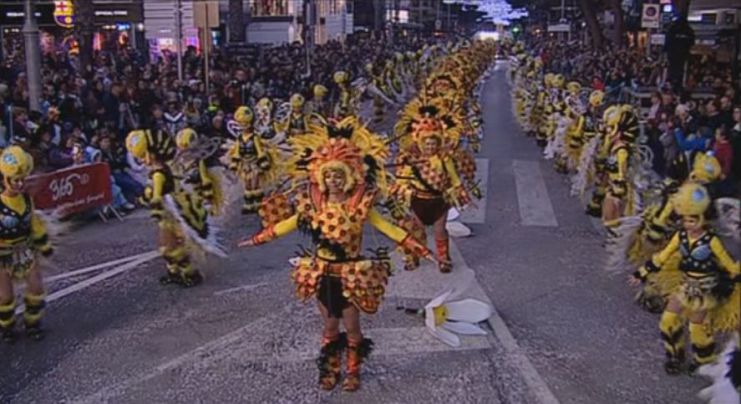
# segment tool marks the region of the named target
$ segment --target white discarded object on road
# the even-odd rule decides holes
[[[489,304],[473,299],[466,299],[456,300],[468,287],[473,279],[473,271],[464,275],[464,280],[433,299],[425,307],[425,322],[429,331],[443,342],[454,347],[460,347],[460,338],[455,334],[468,335],[487,335],[486,331],[479,327],[478,323],[487,320],[491,315],[493,310]]]
[[[446,223],[446,229],[449,235],[450,236],[456,238],[468,237],[472,235],[471,229],[465,225],[459,222],[455,221],[450,221]]]
[[[713,384],[699,392],[698,397],[706,401],[710,404],[718,404],[737,403],[741,402],[741,396],[738,389],[739,386],[734,384],[734,377],[737,385],[739,382],[741,365],[741,351],[738,344],[738,336],[729,342],[726,348],[715,363],[703,366],[699,370],[699,374],[712,379]]]
[[[453,221],[459,218],[461,214],[459,210],[453,207],[452,207],[448,210],[447,217],[447,221]]]

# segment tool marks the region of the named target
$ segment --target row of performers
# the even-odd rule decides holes
[[[471,119],[470,110],[479,111],[475,101],[479,82],[492,61],[493,43],[476,41],[439,49],[427,62],[416,97],[403,111],[393,137],[372,133],[356,116],[358,98],[349,84],[335,109],[340,113],[330,120],[319,114],[312,115],[301,132],[286,136],[286,141],[276,144],[258,134],[252,110],[244,105],[236,111],[231,125],[237,135],[222,158],[216,158],[219,145],[186,128],[173,137],[163,130],[136,130],[127,135],[126,148],[149,169],[149,180],[143,198],[158,226],[160,251],[167,267],[161,283],[191,287],[203,282],[203,274],[195,267],[196,259],[208,253],[224,257],[227,253],[217,238],[220,225],[229,217],[230,206],[241,205],[244,213],[258,213],[264,228],[238,244],[242,247],[264,244],[298,229],[310,235],[313,246],[294,259],[291,273],[299,299],[317,298],[324,323],[319,362],[319,383],[322,389],[333,389],[340,381],[342,355],[347,355],[343,389],[351,391],[360,387],[360,366],[372,349],[372,342],[363,336],[359,321],[360,312],[372,314],[379,309],[392,268],[388,250],[379,247],[368,256],[361,254],[363,229],[366,222],[398,244],[405,257],[406,269],[413,271],[423,257],[437,262],[441,272],[452,271],[445,221],[450,206],[464,207],[479,193],[474,179],[475,163],[468,146],[477,144],[481,118]],[[2,213],[0,241],[0,330],[5,341],[12,342],[16,337],[13,280],[26,280],[24,321],[29,336],[39,339],[44,336],[40,324],[44,302],[44,290],[39,270],[40,256],[52,253],[44,222],[22,187],[33,166],[31,157],[15,145],[4,150],[0,158],[4,186],[0,198]],[[427,248],[424,225],[435,226],[437,255]],[[243,204],[228,191],[237,187],[236,180],[244,186]],[[346,73],[338,72],[334,78],[340,84],[349,82]]]
[[[651,170],[651,152],[641,143],[639,118],[634,106],[622,104],[606,105],[604,92],[585,89],[577,82],[567,82],[563,75],[545,72],[540,58],[528,56],[522,47],[516,45],[512,71],[513,107],[521,125],[544,149],[544,158],[553,159],[556,171],[572,176],[572,195],[585,200],[587,214],[601,218],[607,233],[606,247],[608,255],[607,265],[610,270],[628,270],[630,284],[641,288],[637,300],[646,310],[661,313],[660,330],[666,353],[665,371],[670,374],[678,374],[685,370],[694,373],[700,366],[714,362],[719,354],[715,342],[716,334],[739,331],[741,310],[741,278],[739,264],[726,250],[720,236],[726,234],[737,243],[739,235],[739,211],[737,199],[717,198],[708,191],[721,177],[721,167],[714,155],[701,153],[687,158],[687,170],[675,170],[679,178],[660,179]],[[735,369],[720,378],[719,384],[730,384],[731,374],[735,372],[733,382],[737,388],[741,377],[739,353],[736,349]],[[686,365],[685,328],[687,322],[692,350],[691,358]]]

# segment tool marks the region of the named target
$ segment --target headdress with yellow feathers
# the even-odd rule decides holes
[[[388,185],[384,166],[389,154],[389,148],[384,139],[368,130],[356,117],[350,116],[338,121],[310,124],[306,135],[290,138],[289,142],[294,152],[289,165],[295,185],[307,180],[311,186],[316,187],[322,191],[326,190],[322,175],[329,169],[340,169],[346,173],[346,193],[361,188],[375,188],[384,193]]]

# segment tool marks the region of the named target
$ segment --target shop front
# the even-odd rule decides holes
[[[130,46],[139,47],[143,42],[143,17],[141,0],[140,1],[104,2],[95,4],[94,19],[94,49],[112,51]],[[73,2],[62,2],[56,5],[52,2],[37,2],[34,7],[34,12],[40,33],[42,52],[47,53],[57,51],[64,51],[75,53],[77,49],[77,44],[75,38],[75,30],[79,28],[73,16],[68,19],[62,8]],[[23,41],[21,29],[25,21],[24,5],[20,2],[0,4],[0,34],[2,38],[2,57],[12,54],[22,45]]]

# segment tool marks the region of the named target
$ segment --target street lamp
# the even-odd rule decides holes
[[[39,110],[41,102],[41,72],[40,50],[39,46],[40,42],[38,26],[37,26],[31,0],[25,0],[24,8],[25,12],[25,22],[22,30],[25,42],[26,68],[28,84],[29,98],[29,110]]]

